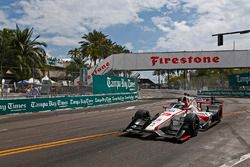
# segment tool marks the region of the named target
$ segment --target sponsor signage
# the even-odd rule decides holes
[[[193,69],[216,68],[227,68],[246,67],[250,67],[250,58],[249,60],[250,51],[246,50],[226,50],[224,51],[195,51],[173,52],[146,53],[134,53],[111,55],[112,59],[112,70],[147,70],[168,69]]]
[[[243,97],[250,97],[250,91],[246,90],[214,90],[212,91],[198,91],[197,94],[203,96],[233,96],[231,97],[235,96],[240,97],[238,96]]]
[[[117,93],[121,93],[136,92],[137,90],[137,86],[136,81],[134,78],[120,77],[116,76],[98,75],[94,75],[93,82],[93,94],[98,94]]]
[[[112,69],[112,57],[110,56],[108,57],[102,61],[100,62],[96,65],[90,69],[88,71],[87,78],[87,82],[88,84],[92,84],[93,80],[93,76],[96,75],[100,75],[104,74],[108,72]]]
[[[52,66],[63,67],[64,61],[61,59],[60,58],[48,57],[47,60],[47,64]]]
[[[108,57],[99,63],[93,68],[88,71],[88,84],[91,84],[92,82],[93,75],[105,74],[111,70],[132,70],[130,71],[143,70],[180,69],[196,69],[219,68],[233,68],[250,67],[250,58],[249,60],[250,50],[222,50],[220,51],[193,51],[173,52],[139,53],[127,53],[115,54]]]
[[[172,57],[172,58],[167,56],[163,57],[157,56],[152,56],[150,57],[151,61],[151,65],[154,66],[160,64],[195,64],[193,63],[200,64],[206,64],[206,63],[210,64],[215,63],[219,63],[220,61],[220,57],[218,56],[194,56],[196,57],[191,56],[183,57]]]
[[[241,73],[243,74],[231,75],[229,77],[229,86],[233,86],[237,87],[242,86],[250,86],[250,73]]]
[[[0,101],[0,114],[18,113],[29,112],[36,112],[50,110],[66,109],[79,108],[93,106],[109,104],[116,103],[124,102],[135,101],[139,98],[137,93],[128,93],[126,94],[116,94],[110,95],[88,96],[69,97],[47,98],[43,98],[23,99],[1,100]]]

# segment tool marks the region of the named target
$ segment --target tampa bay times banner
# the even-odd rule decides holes
[[[250,91],[246,90],[212,90],[208,91],[199,91],[198,90],[197,95],[206,96],[218,96],[233,97],[250,97]]]
[[[118,93],[124,93],[135,92],[137,91],[137,87],[136,80],[133,78],[121,77],[117,76],[101,75],[94,75],[93,78],[93,94],[99,94]]]
[[[238,87],[241,86],[250,86],[250,73],[241,73],[243,74],[230,75],[229,78],[229,86],[233,87],[232,86]]]
[[[80,108],[85,107],[101,105],[108,104],[124,102],[135,101],[139,98],[137,93],[125,93],[123,94],[104,95],[88,96],[67,97],[47,98],[43,98],[21,99],[14,99],[0,100],[0,115],[5,114],[15,113],[34,112],[45,111],[50,110],[67,109]]]

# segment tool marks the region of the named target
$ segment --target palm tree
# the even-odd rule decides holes
[[[11,60],[7,58],[10,57],[7,55],[11,55],[11,41],[13,40],[14,36],[14,30],[4,28],[3,30],[0,30],[0,69],[1,67],[0,72],[1,72],[0,81],[5,74],[8,69],[8,67],[12,66],[12,61],[8,61]]]
[[[69,54],[72,60],[70,63],[70,65],[66,67],[66,72],[67,74],[71,74],[73,77],[77,77],[79,75],[80,69],[84,67],[88,68],[88,65],[86,63],[88,59],[83,55],[82,54],[81,50],[78,48],[73,48],[75,49],[71,49],[68,53],[68,56]]]
[[[27,78],[35,75],[40,78],[41,77],[38,68],[44,68],[46,65],[46,53],[44,49],[47,45],[43,42],[39,42],[36,40],[40,37],[39,35],[32,39],[33,32],[33,28],[29,29],[30,28],[26,28],[22,31],[16,24],[16,29],[14,33],[15,34],[15,38],[13,39],[12,44],[14,51],[15,54],[12,55],[13,59],[13,60],[17,60],[14,63],[16,68],[10,68],[11,71],[15,74],[17,79],[27,79]]]
[[[82,45],[80,46],[81,50],[85,55],[90,56],[90,60],[93,61],[94,65],[96,65],[98,59],[99,60],[104,58],[109,55],[104,55],[107,50],[108,46],[108,42],[111,42],[107,39],[107,35],[105,35],[101,32],[99,32],[95,30],[92,30],[94,31],[87,34],[86,34],[82,37],[83,39],[83,41],[81,41],[78,43]]]
[[[113,54],[126,53],[132,53],[127,49],[126,48],[126,47],[116,44],[114,45],[113,46],[113,53],[112,51]]]
[[[109,36],[107,35],[105,35],[101,32],[99,32],[95,30],[92,31],[82,37],[83,41],[79,41],[80,46],[81,44],[80,49],[82,53],[82,56],[86,58],[87,57],[89,58],[91,62],[90,65],[94,64],[95,66],[97,62],[98,61],[102,61],[100,60],[104,59],[112,54],[126,53],[130,53],[130,51],[123,46],[117,44],[107,37]],[[128,71],[112,71],[114,75],[119,75],[122,73],[126,76],[130,76],[132,72]]]

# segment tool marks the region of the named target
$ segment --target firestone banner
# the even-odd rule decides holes
[[[250,67],[250,50],[225,50],[223,51],[194,51],[172,52],[166,52],[144,53],[129,53],[115,54],[108,57],[99,63],[94,67],[88,71],[88,84],[92,84],[93,75],[97,75],[104,74],[112,70],[129,70],[133,71],[140,70],[149,70],[172,69],[196,69],[219,68],[233,68]]]
[[[112,66],[112,70],[147,70],[168,69],[191,69],[214,68],[227,68],[246,67],[250,67],[250,51],[246,50],[238,51],[234,51],[204,51],[182,52],[174,52],[156,53],[152,53],[124,54],[114,55]]]

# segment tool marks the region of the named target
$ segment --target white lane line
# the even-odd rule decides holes
[[[240,160],[232,165],[233,166],[234,166],[250,158],[250,153],[247,154],[242,156],[241,156]]]
[[[224,164],[219,167],[232,167],[239,164],[240,163],[250,158],[250,153],[249,153],[247,154],[246,154],[240,157],[241,158],[237,161],[238,160],[233,160],[228,163],[229,164]]]
[[[127,107],[126,110],[130,110],[135,108],[137,106],[129,106],[131,107]]]
[[[8,129],[0,129],[0,132],[8,131]]]
[[[0,121],[1,119],[5,119],[9,117],[0,117]]]

